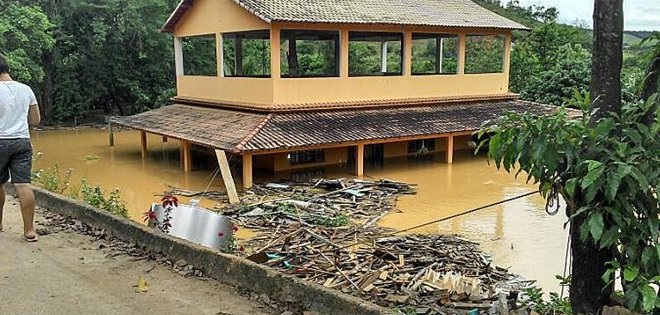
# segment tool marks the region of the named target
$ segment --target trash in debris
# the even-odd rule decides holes
[[[281,228],[275,233],[264,233],[244,244],[255,253],[266,253],[268,259],[264,264],[300,278],[331,288],[355,295],[387,307],[407,305],[429,309],[428,314],[438,314],[442,307],[459,307],[465,309],[482,309],[491,307],[492,301],[501,291],[520,290],[531,285],[533,281],[525,281],[503,269],[495,266],[478,248],[478,244],[453,235],[422,235],[388,236],[392,231],[377,227],[365,228],[358,226],[331,228],[319,226],[310,228],[293,222],[288,228]],[[350,246],[361,241],[365,244]]]
[[[372,181],[338,179],[334,180],[323,179],[306,182],[270,183],[263,185],[256,185],[243,196],[240,204],[222,208],[223,214],[230,217],[239,225],[255,230],[269,230],[282,224],[299,223],[309,227],[320,225],[334,227],[343,226],[351,222],[361,222],[364,227],[372,226],[388,213],[394,210],[397,197],[402,195],[415,193],[413,185],[388,180]]]
[[[145,293],[149,291],[149,289],[148,285],[144,276],[140,276],[138,280],[138,282],[136,290],[137,293]]]

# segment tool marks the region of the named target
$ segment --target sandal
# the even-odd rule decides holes
[[[23,237],[25,241],[30,243],[35,242],[39,241],[38,240],[38,236],[35,235],[34,237],[30,238],[29,238],[24,235],[23,236]]]

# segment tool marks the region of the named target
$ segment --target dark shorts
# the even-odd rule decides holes
[[[4,184],[11,178],[11,182],[15,184],[31,183],[32,153],[32,146],[29,139],[0,139],[0,184]]]

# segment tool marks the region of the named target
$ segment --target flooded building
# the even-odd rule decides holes
[[[146,156],[146,132],[180,140],[182,168],[191,170],[191,145],[215,149],[225,180],[232,177],[226,164],[228,154],[241,157],[243,187],[252,186],[253,168],[280,171],[338,164],[353,164],[355,175],[364,175],[364,160],[439,152],[446,163],[452,163],[454,150],[468,149],[471,134],[485,122],[510,111],[548,112],[548,106],[523,101],[509,91],[509,71],[512,31],[527,28],[487,10],[469,0],[183,0],[166,22],[162,30],[173,34],[176,66],[177,95],[171,105],[133,116],[113,118],[112,124],[142,130],[143,156]]]

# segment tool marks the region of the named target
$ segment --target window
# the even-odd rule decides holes
[[[409,141],[408,144],[408,153],[418,153],[424,151],[435,151],[435,147],[436,143],[435,139],[425,139],[423,140],[419,140]]]
[[[288,154],[288,160],[291,165],[304,164],[324,162],[325,160],[325,151],[320,149],[315,150],[297,151]]]
[[[499,73],[503,72],[504,64],[504,58],[505,38],[501,35],[468,35],[466,38],[466,49],[465,72],[469,74],[480,73]]]
[[[339,76],[339,33],[330,31],[311,31],[289,30],[281,30],[281,75],[286,78],[299,77],[335,77]]]
[[[445,34],[413,34],[412,39],[412,75],[435,74],[456,74],[458,66],[458,36]]]
[[[194,36],[181,38],[183,57],[183,61],[184,75],[201,76],[217,76],[216,36],[211,34],[211,35]]]
[[[254,31],[235,33],[229,33],[223,34],[223,48],[224,76],[229,77],[270,77],[271,73],[270,64],[270,33],[267,29],[263,31]]]
[[[399,33],[357,32],[349,32],[349,76],[356,76],[398,75],[402,75],[403,63],[403,34]]]

